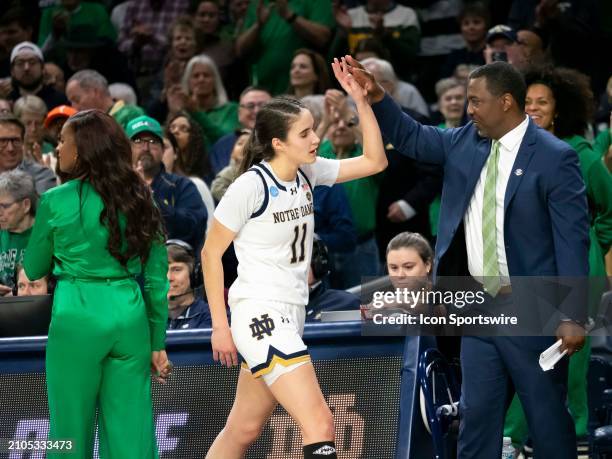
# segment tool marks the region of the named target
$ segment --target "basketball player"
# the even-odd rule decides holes
[[[202,254],[205,285],[213,322],[212,346],[214,358],[227,366],[238,365],[238,352],[243,362],[233,406],[225,426],[209,450],[207,458],[216,459],[242,458],[247,449],[258,437],[265,423],[279,402],[301,428],[304,458],[336,458],[333,418],[320,389],[302,335],[308,294],[307,277],[313,243],[314,216],[312,191],[316,185],[328,185],[372,175],[385,169],[387,161],[379,128],[363,91],[347,71],[345,62],[336,59],[332,65],[336,78],[356,103],[363,131],[364,153],[359,157],[338,161],[316,157],[319,140],[313,128],[313,116],[298,100],[278,98],[267,103],[258,114],[253,132],[246,147],[242,168],[244,172],[229,188],[217,208]],[[230,289],[231,329],[224,311],[222,255],[233,240],[239,262],[237,279]]]

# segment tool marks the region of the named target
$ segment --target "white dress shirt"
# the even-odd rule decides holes
[[[497,181],[496,182],[496,236],[497,254],[502,286],[510,284],[505,248],[504,229],[504,202],[507,185],[519,149],[528,126],[529,119],[526,115],[524,120],[516,127],[499,139],[500,144]],[[468,259],[468,268],[471,275],[478,280],[482,282],[483,272],[483,245],[482,222],[484,187],[488,165],[488,161],[482,170],[464,217],[464,226]]]

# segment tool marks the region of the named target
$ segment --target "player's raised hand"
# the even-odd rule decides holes
[[[367,102],[367,90],[357,82],[353,76],[348,70],[348,64],[343,56],[339,61],[336,57],[331,65],[335,76],[338,81],[347,94],[352,97],[356,104]]]
[[[358,61],[348,54],[345,58],[345,61],[348,71],[359,85],[367,91],[369,102],[374,103],[381,101],[383,99],[385,92],[384,88],[379,84],[371,73]]]

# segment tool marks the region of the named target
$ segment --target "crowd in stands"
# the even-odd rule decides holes
[[[529,88],[525,110],[539,126],[571,144],[579,154],[592,217],[592,259],[602,260],[612,244],[612,148],[611,144],[612,60],[606,57],[612,45],[612,6],[605,0],[275,0],[7,0],[0,3],[0,295],[46,291],[47,280],[29,280],[19,268],[36,213],[37,196],[62,183],[55,153],[61,127],[68,117],[80,110],[98,109],[110,114],[124,129],[132,145],[134,168],[151,188],[164,219],[168,240],[170,294],[169,327],[178,329],[210,326],[210,315],[198,280],[198,256],[216,205],[237,175],[243,151],[261,106],[278,94],[301,99],[312,112],[321,142],[318,155],[329,158],[348,158],[362,154],[360,124],[353,104],[329,77],[331,58],[349,53],[361,61],[406,113],[423,123],[451,129],[469,122],[465,113],[467,74],[477,66],[503,59],[524,72]],[[399,232],[416,232],[435,245],[443,172],[439,167],[411,160],[386,144],[390,167],[379,175],[314,190],[318,259],[309,280],[313,296],[308,319],[315,319],[329,303],[358,307],[358,299],[334,292],[360,284],[365,278],[383,275],[388,244]],[[237,261],[231,248],[224,258],[226,288],[235,280]],[[593,273],[605,274],[604,264],[592,262]]]

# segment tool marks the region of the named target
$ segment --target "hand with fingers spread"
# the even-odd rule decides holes
[[[347,71],[353,76],[355,82],[360,86],[367,91],[367,97],[370,103],[375,103],[379,102],[383,99],[385,92],[384,88],[379,84],[371,73],[364,68],[362,64],[351,56],[347,55],[344,59]]]
[[[350,97],[354,100],[357,105],[361,103],[367,103],[367,97],[368,93],[364,86],[360,85],[349,71],[346,59],[343,57],[339,60],[335,57],[332,67],[334,74],[341,86]]]
[[[211,336],[211,343],[213,354],[213,359],[228,367],[238,365],[238,361],[237,350],[232,337],[230,327],[224,327],[216,328],[214,326]]]

